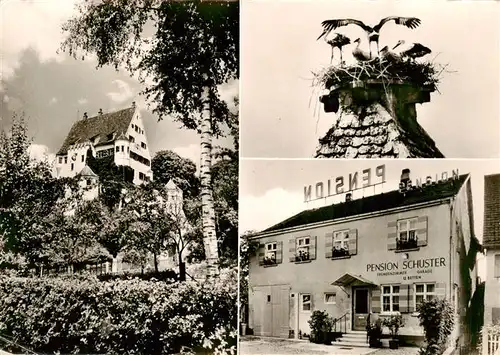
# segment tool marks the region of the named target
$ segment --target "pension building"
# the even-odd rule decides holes
[[[410,338],[423,336],[415,308],[422,300],[436,297],[447,298],[455,308],[457,324],[453,337],[466,333],[465,310],[476,284],[475,250],[478,243],[474,235],[470,175],[458,175],[439,181],[424,183],[419,186],[412,186],[409,169],[404,169],[401,177],[400,188],[390,192],[353,200],[348,193],[345,202],[311,210],[307,210],[252,236],[251,240],[258,243],[258,250],[250,260],[249,275],[249,326],[256,335],[297,338],[310,333],[308,322],[313,310],[325,310],[342,325],[342,332],[364,331],[369,313],[372,322],[377,318],[399,314],[403,316],[405,324],[399,333]]]

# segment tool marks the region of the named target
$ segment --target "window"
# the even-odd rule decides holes
[[[310,253],[309,252],[310,243],[310,239],[311,238],[307,237],[296,238],[296,261],[304,261],[309,260]]]
[[[124,152],[124,146],[121,146],[121,151]]]
[[[301,297],[301,311],[308,312],[312,311],[311,310],[311,295],[309,294],[302,294]]]
[[[494,277],[496,278],[500,278],[500,254],[496,254],[494,260]]]
[[[387,285],[382,287],[382,291],[381,295],[382,299],[382,312],[394,312],[399,311],[399,285]]]
[[[120,148],[119,146],[116,146],[116,152],[119,152]]]
[[[66,155],[64,158],[64,162],[66,165],[68,161],[68,157]]]
[[[336,304],[336,293],[325,293],[325,304]]]
[[[59,157],[59,164],[62,164],[63,158],[61,157]]]
[[[140,172],[139,173],[139,178],[140,180],[144,180],[145,178],[145,177],[144,173]]]
[[[415,309],[417,309],[418,305],[422,303],[424,300],[428,301],[434,298],[435,298],[435,284],[431,283],[427,284],[415,284]]]
[[[131,152],[130,151],[129,147],[127,147],[127,153]]]
[[[332,257],[339,257],[348,256],[349,254],[349,232],[348,230],[344,230],[342,231],[338,231],[334,233],[333,240],[333,244]]]
[[[267,295],[267,302],[270,303],[271,301],[271,295]]]
[[[277,258],[277,244],[276,242],[266,243],[265,248],[264,265],[272,265],[276,264]]]
[[[91,179],[86,179],[86,185],[89,186],[90,186],[92,182]]]
[[[141,148],[146,149],[146,144],[143,142],[141,142]]]
[[[82,155],[81,158],[81,162],[84,162],[85,160],[85,155]]]
[[[135,138],[134,137],[130,135],[129,137],[129,141],[133,143],[135,142]]]
[[[72,172],[74,169],[74,165],[72,162],[71,167]]]
[[[107,141],[109,141],[113,140],[114,136],[114,133],[111,133],[107,135]]]
[[[398,236],[396,239],[396,250],[412,249],[418,247],[418,237],[416,232],[417,228],[417,218],[407,219],[398,221]]]

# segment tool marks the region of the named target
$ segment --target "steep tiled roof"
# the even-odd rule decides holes
[[[63,144],[57,154],[60,155],[66,154],[69,147],[74,144],[93,140],[97,137],[99,137],[97,145],[101,145],[106,143],[110,143],[121,134],[125,133],[133,117],[135,110],[134,106],[126,109],[83,119],[74,123]],[[110,134],[112,138],[110,139]]]
[[[427,133],[416,121],[412,124],[395,120],[382,105],[378,104],[357,116],[351,113],[343,112],[335,125],[319,140],[320,144],[316,153],[316,158],[412,158],[416,157],[425,158],[439,158],[444,157],[437,147],[435,143]],[[408,122],[414,118],[407,118]]]
[[[459,179],[443,181],[421,188],[411,190],[404,195],[397,190],[386,193],[371,196],[346,202],[304,211],[263,231],[268,232],[320,222],[332,220],[367,213],[387,210],[393,208],[412,205],[420,203],[433,201],[454,196],[458,193],[461,187],[468,177],[468,174],[459,175]]]
[[[484,214],[483,237],[483,243],[484,247],[500,247],[500,174],[496,174],[494,175],[489,175],[484,177]]]
[[[98,177],[98,175],[93,172],[91,168],[87,165],[85,165],[83,169],[82,169],[78,175],[80,176],[87,177]]]

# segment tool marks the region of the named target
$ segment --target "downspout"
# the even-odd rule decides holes
[[[456,265],[456,260],[454,260],[453,264],[451,263],[452,259],[454,246],[453,241],[454,219],[454,204],[456,200],[453,196],[450,200],[450,232],[449,255],[450,264],[449,271],[449,285],[450,293],[449,300],[453,299],[453,295],[455,295],[455,284],[453,281],[453,269]],[[459,321],[460,323],[460,306],[457,298],[453,304],[457,304],[457,309],[455,309],[455,317],[454,333],[448,344],[448,348],[449,347],[457,343],[458,339],[458,331],[460,328]]]

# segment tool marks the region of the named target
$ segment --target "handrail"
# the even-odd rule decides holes
[[[347,314],[348,316],[349,312],[347,312],[343,315],[333,320],[334,326],[334,331],[337,332],[337,323],[339,323],[339,331],[343,334],[347,333]],[[344,330],[342,333],[342,320],[343,319]]]

